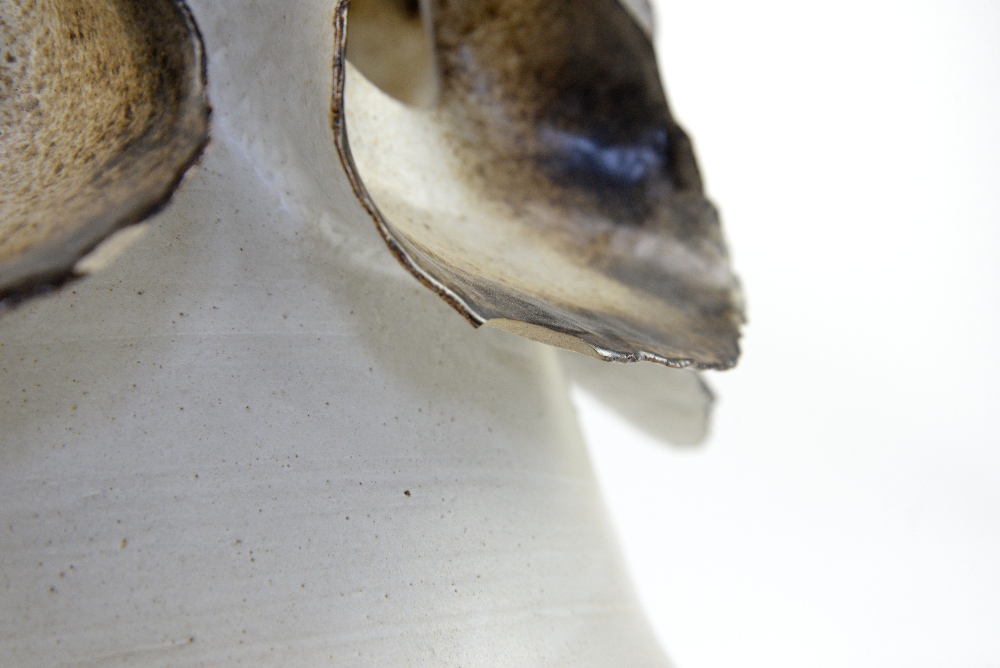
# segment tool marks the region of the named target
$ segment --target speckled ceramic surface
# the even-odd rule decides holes
[[[380,666],[555,666],[663,668],[667,663],[632,590],[584,448],[555,350],[497,331],[475,331],[393,260],[350,187],[334,148],[330,122],[333,5],[325,1],[193,0],[190,5],[204,37],[213,107],[212,146],[165,210],[148,221],[148,232],[106,269],[4,313],[0,326],[0,664],[13,667]]]

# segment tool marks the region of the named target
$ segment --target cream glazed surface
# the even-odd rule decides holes
[[[634,597],[587,458],[555,350],[496,331],[477,331],[397,265],[352,192],[334,150],[331,121],[332,2],[197,1],[188,3],[204,38],[213,121],[211,146],[198,169],[182,185],[169,208],[146,223],[147,233],[106,270],[0,317],[0,554],[0,652],[12,666],[118,666],[287,665],[668,666]]]

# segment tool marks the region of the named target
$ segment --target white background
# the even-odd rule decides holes
[[[679,668],[768,666],[1000,667],[1000,312],[1000,1],[813,2],[658,1],[658,51],[673,110],[695,140],[709,192],[721,209],[736,268],[743,280],[750,310],[737,370],[707,376],[719,397],[709,440],[699,448],[675,448],[653,441],[577,390],[588,441],[641,598],[664,646]]]

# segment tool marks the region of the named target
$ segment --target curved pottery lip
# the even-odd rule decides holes
[[[0,167],[0,308],[57,285],[74,276],[76,262],[118,229],[143,220],[164,206],[191,165],[197,161],[208,141],[210,108],[207,101],[205,63],[201,37],[188,8],[179,0],[62,0],[47,2],[8,1],[2,4],[3,55],[0,59],[0,144],[5,157]]]
[[[351,184],[393,253],[408,270],[477,326],[487,324],[554,345],[613,361],[651,360],[672,366],[723,369],[736,365],[743,312],[739,283],[731,271],[716,209],[705,197],[691,142],[671,114],[660,81],[649,31],[619,0],[494,0],[425,0],[418,15],[415,2],[395,4],[429,27],[435,89],[431,105],[408,105],[382,92],[348,62],[348,1],[340,0],[334,12],[335,49],[332,121],[336,146]]]

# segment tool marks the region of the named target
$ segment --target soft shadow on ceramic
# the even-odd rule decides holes
[[[336,12],[333,123],[337,147],[356,192],[399,261],[475,325],[486,324],[605,360],[651,360],[679,367],[728,368],[736,364],[742,307],[738,282],[731,272],[716,209],[706,198],[690,140],[671,115],[661,85],[641,2],[630,9],[615,0],[471,2],[467,0],[358,0],[338,3]],[[394,75],[404,64],[409,68],[405,86]]]
[[[209,108],[206,101],[204,64],[200,35],[186,7],[178,0],[5,0],[0,6],[0,151],[4,158],[0,166],[0,308],[86,271],[89,265],[77,266],[77,261],[119,228],[140,221],[164,205],[189,166],[197,159],[207,141]]]
[[[632,597],[551,351],[517,339],[512,351],[496,350],[396,268],[394,279],[347,256],[354,248],[317,245],[311,219],[285,208],[239,140],[221,132],[205,164],[141,242],[106,270],[16,310],[0,321],[0,461],[3,465],[0,545],[10,586],[0,613],[0,651],[22,666],[94,664],[119,666],[242,665],[534,665],[542,655],[563,666],[668,666]],[[366,228],[372,250],[384,254],[380,241]]]
[[[697,446],[703,444],[709,432],[714,398],[713,394],[699,373],[685,369],[666,369],[649,365],[608,365],[567,351],[561,355],[562,366],[569,380],[642,431],[662,443],[677,446]]]

